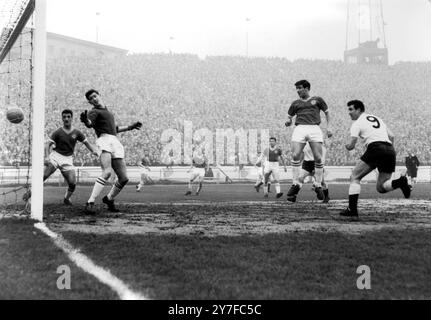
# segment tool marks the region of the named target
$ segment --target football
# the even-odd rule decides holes
[[[7,114],[6,115],[8,120],[12,123],[17,124],[23,121],[24,117],[24,114],[21,108],[17,107],[12,107],[7,110]]]

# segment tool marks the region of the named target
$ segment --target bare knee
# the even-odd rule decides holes
[[[111,177],[111,173],[112,174],[110,169],[103,169],[102,174],[102,178],[106,180],[107,180]]]
[[[127,184],[129,180],[126,172],[117,172],[118,183],[124,186],[125,185]]]
[[[361,180],[356,176],[352,174],[350,177],[350,183],[353,183],[360,184]]]
[[[128,177],[126,176],[127,177],[123,177],[117,181],[123,186],[125,186],[129,181]]]
[[[379,186],[376,187],[376,188],[379,193],[386,193],[386,191],[383,187]]]
[[[74,183],[70,183],[68,186],[68,191],[73,193],[74,192],[76,188],[76,184]]]
[[[298,153],[293,153],[292,155],[293,161],[300,161],[301,159],[301,154],[300,152]]]
[[[376,186],[376,190],[380,193],[386,193],[387,191],[383,186],[383,184],[377,184]]]

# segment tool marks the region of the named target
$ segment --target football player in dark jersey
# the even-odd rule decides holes
[[[310,96],[309,92],[311,87],[310,83],[306,80],[301,80],[295,83],[296,90],[300,99],[295,100],[291,105],[288,111],[288,119],[285,124],[288,128],[292,123],[292,118],[296,116],[295,121],[295,128],[292,135],[292,167],[293,183],[287,195],[287,200],[293,201],[300,190],[299,178],[302,153],[306,143],[309,142],[311,148],[314,156],[315,164],[316,192],[319,200],[324,200],[324,194],[322,188],[322,183],[324,164],[322,161],[322,155],[323,133],[319,126],[321,121],[320,114],[321,110],[325,113],[327,124],[327,135],[329,139],[332,135],[329,124],[329,113],[327,104],[320,96]]]
[[[94,204],[96,199],[102,191],[104,187],[111,175],[112,169],[116,173],[117,179],[110,191],[102,200],[108,207],[109,211],[114,212],[119,212],[114,203],[114,199],[121,191],[128,182],[127,170],[124,158],[124,147],[118,139],[116,134],[118,133],[141,128],[142,123],[138,121],[128,126],[117,126],[113,114],[103,102],[99,93],[97,90],[91,89],[85,93],[86,100],[94,107],[89,112],[85,111],[81,113],[81,120],[87,128],[93,128],[97,136],[96,144],[100,153],[100,159],[102,171],[101,175],[96,181],[89,199],[86,204],[85,211],[89,214],[96,214]]]
[[[52,133],[49,139],[46,150],[46,155],[44,169],[44,181],[48,179],[58,168],[68,184],[68,188],[65,194],[63,202],[66,206],[72,204],[70,199],[76,188],[76,179],[75,168],[73,164],[73,154],[77,141],[82,142],[94,156],[98,156],[97,152],[89,143],[81,131],[72,127],[73,115],[72,110],[66,109],[62,111],[62,116],[63,126]],[[24,195],[24,199],[26,202],[31,195],[29,191]]]

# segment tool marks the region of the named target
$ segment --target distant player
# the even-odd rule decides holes
[[[205,173],[209,168],[209,162],[205,152],[204,148],[198,145],[193,152],[192,159],[192,164],[190,168],[187,172],[191,172],[189,181],[188,186],[188,191],[184,194],[187,196],[192,194],[192,185],[194,181],[198,181],[198,186],[196,191],[196,195],[199,195],[202,189],[203,181],[204,181]]]
[[[359,137],[365,140],[366,150],[353,170],[350,181],[349,194],[349,207],[339,214],[343,216],[354,217],[358,217],[357,205],[359,196],[361,189],[360,183],[362,178],[371,172],[376,168],[378,169],[377,185],[376,185],[378,193],[385,193],[400,188],[403,193],[405,198],[409,198],[411,191],[406,177],[402,175],[399,179],[393,180],[392,175],[395,170],[396,162],[396,154],[393,146],[394,136],[382,119],[376,116],[365,113],[365,107],[362,101],[358,100],[352,100],[347,103],[349,115],[354,122],[351,127],[350,132],[351,138],[350,143],[346,145],[346,149],[350,151],[354,149]]]
[[[264,197],[268,197],[268,184],[270,176],[273,175],[274,179],[274,183],[276,192],[276,198],[280,198],[284,193],[281,193],[281,189],[279,181],[279,164],[280,160],[282,161],[284,168],[285,173],[287,170],[284,157],[283,157],[281,149],[276,145],[276,138],[272,136],[269,140],[270,146],[264,150],[263,154],[265,158],[264,167]]]
[[[141,189],[147,182],[152,183],[152,181],[150,177],[149,178],[149,173],[151,170],[149,166],[151,165],[151,162],[147,151],[145,151],[143,156],[138,166],[140,167],[140,182],[136,187],[136,192],[140,192]]]
[[[172,170],[172,168],[174,164],[174,157],[173,150],[170,150],[168,154],[165,157],[164,161],[166,165],[166,169]]]
[[[260,187],[264,184],[264,168],[265,158],[261,152],[258,152],[258,156],[254,166],[256,170],[257,174],[257,179],[255,184],[254,187],[258,193],[260,191]],[[270,192],[270,189],[271,183],[274,179],[272,174],[269,181],[268,182],[268,192]]]
[[[293,117],[296,116],[295,124],[296,126],[292,135],[292,165],[293,183],[287,195],[287,200],[294,201],[300,189],[299,178],[302,152],[307,141],[309,142],[313,155],[315,163],[316,192],[319,200],[323,200],[324,196],[322,188],[323,171],[324,165],[322,158],[323,133],[319,126],[321,121],[320,114],[321,110],[325,113],[327,124],[327,136],[331,138],[332,134],[329,125],[329,113],[327,104],[321,97],[315,96],[310,96],[310,92],[311,84],[306,80],[301,80],[295,83],[296,90],[300,98],[294,101],[291,105],[288,111],[288,118],[285,124],[287,127],[291,125]]]
[[[303,150],[304,158],[302,163],[302,167],[301,172],[299,179],[299,185],[301,188],[303,183],[304,184],[307,177],[311,178],[313,185],[313,190],[316,191],[315,172],[315,163],[310,145],[307,143]],[[329,192],[328,187],[325,181],[323,175],[322,180],[322,187],[324,196],[323,203],[328,203],[330,199],[329,196]],[[326,156],[326,149],[324,145],[322,147],[322,161],[325,162]],[[291,199],[292,203],[296,201],[296,194],[293,199]]]
[[[95,214],[94,203],[96,199],[102,191],[109,178],[110,179],[112,168],[118,178],[110,191],[102,200],[108,207],[111,212],[116,212],[120,211],[115,206],[114,199],[121,191],[128,182],[127,170],[124,158],[124,150],[123,146],[117,137],[117,133],[141,128],[142,122],[136,122],[128,126],[117,126],[113,115],[109,109],[104,105],[98,90],[91,89],[85,93],[86,100],[94,107],[87,113],[87,110],[81,113],[81,120],[87,128],[94,128],[97,137],[96,144],[101,153],[100,158],[102,174],[96,181],[89,199],[86,204],[85,209],[86,213],[91,214]]]
[[[58,168],[69,186],[64,196],[63,203],[66,205],[73,205],[70,199],[76,188],[76,177],[75,168],[73,164],[73,154],[77,141],[83,143],[86,147],[94,156],[98,156],[98,154],[89,143],[82,132],[72,127],[73,113],[69,108],[62,111],[62,116],[63,126],[52,133],[48,141],[46,154],[49,156],[45,159],[44,174],[43,178],[45,182]],[[24,197],[25,202],[32,195],[29,191]]]
[[[416,184],[417,180],[417,174],[418,168],[420,165],[420,163],[417,156],[415,155],[410,151],[409,150],[407,158],[406,156],[405,159],[405,165],[407,170],[406,173],[407,177],[409,181],[409,185]]]

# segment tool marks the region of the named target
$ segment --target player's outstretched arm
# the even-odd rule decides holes
[[[280,155],[281,160],[284,168],[284,171],[287,172],[286,160],[284,156],[282,155]]]
[[[345,146],[348,151],[350,151],[354,149],[356,144],[358,140],[358,138],[356,137],[351,137],[351,140],[349,144],[345,144],[347,145]]]
[[[288,114],[288,118],[286,122],[285,121],[285,126],[288,127],[292,125],[292,119],[293,117],[289,115]]]
[[[88,114],[86,109],[85,111],[80,114],[80,120],[87,128],[91,128],[92,127],[92,123],[90,119],[88,119]]]
[[[330,124],[330,117],[328,109],[326,112],[325,110],[325,114],[327,125],[327,137],[330,138],[331,138],[333,134],[332,135],[332,130]]]
[[[95,148],[93,148],[93,147],[86,139],[83,143],[86,147],[92,154],[93,156],[97,156],[98,157],[99,155]]]
[[[44,162],[47,163],[49,162],[49,155],[50,155],[52,151],[55,146],[55,145],[54,141],[50,140],[45,144],[45,157]]]
[[[387,127],[387,132],[389,139],[390,140],[393,145],[394,143],[394,139],[395,137],[391,130],[388,128]]]
[[[140,130],[141,126],[142,128],[142,123],[138,121],[128,126],[118,126],[117,129],[117,133],[128,131],[134,130],[135,129]]]

